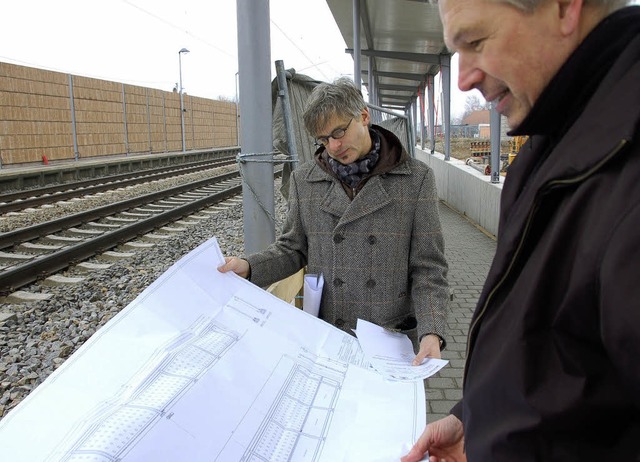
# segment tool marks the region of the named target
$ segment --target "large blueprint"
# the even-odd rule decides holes
[[[232,274],[220,274],[215,268],[224,260],[214,238],[182,258],[98,332],[16,408],[0,422],[0,460],[16,462],[213,461],[309,461],[394,461],[407,451],[425,426],[425,396],[422,382],[399,382],[385,380],[366,363],[356,339]]]

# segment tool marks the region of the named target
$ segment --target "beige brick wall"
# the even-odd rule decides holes
[[[83,158],[141,153],[162,153],[182,150],[179,94],[177,93],[72,75],[73,100],[68,74],[21,66],[0,62],[0,158],[2,165],[42,162],[45,155],[48,160],[75,160],[71,103],[74,107],[78,157]],[[185,142],[187,150],[234,146],[237,142],[235,103],[195,97],[184,94]]]

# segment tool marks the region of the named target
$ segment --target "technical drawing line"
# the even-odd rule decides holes
[[[95,462],[120,461],[131,447],[158,422],[179,399],[237,343],[239,337],[236,333],[223,330],[211,321],[205,322],[201,318],[187,331],[181,333],[172,340],[165,349],[159,352],[160,358],[149,374],[149,366],[143,367],[138,375],[144,374],[139,383],[125,388],[125,392],[110,402],[105,402],[85,420],[84,430],[74,440],[71,436],[66,439],[73,442],[60,460],[64,462],[88,461]]]
[[[324,360],[318,357],[315,363],[303,355],[296,360],[285,358],[279,363],[278,368],[289,368],[288,374],[271,405],[253,436],[240,460],[244,462],[284,462],[292,460],[310,462],[319,460],[326,438],[346,373],[346,367],[339,368],[334,362],[326,364]],[[220,454],[216,460],[224,460],[224,454]]]

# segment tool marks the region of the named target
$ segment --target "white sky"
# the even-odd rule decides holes
[[[236,5],[235,0],[185,0],[170,2],[166,0],[10,0],[2,2],[2,26],[0,30],[0,61],[171,91],[179,78],[178,49],[187,48],[191,52],[182,56],[183,87],[188,94],[214,99],[222,96],[234,99],[236,89],[235,76],[238,67],[237,54]],[[283,60],[285,67],[320,80],[330,81],[341,75],[353,76],[353,59],[343,51],[346,47],[325,0],[270,0],[271,26],[271,61]],[[457,63],[454,58],[452,65],[452,115],[463,112],[465,95],[457,90]],[[275,77],[275,65],[272,65],[272,78]],[[436,86],[440,81],[440,76],[436,76]]]

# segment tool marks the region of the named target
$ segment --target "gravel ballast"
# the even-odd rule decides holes
[[[243,216],[241,202],[233,200],[226,208],[210,215],[201,213],[195,215],[208,217],[199,220],[185,229],[155,243],[152,247],[135,251],[133,256],[109,262],[109,268],[82,273],[71,267],[65,275],[84,278],[80,283],[57,285],[34,284],[22,289],[34,293],[51,294],[50,299],[24,303],[14,303],[7,301],[0,306],[0,418],[2,418],[43,381],[99,329],[133,300],[175,262],[202,243],[215,236],[224,255],[239,256],[244,252]],[[43,213],[48,220],[60,215],[77,211],[85,207],[97,207],[101,201],[123,200],[123,192],[100,195],[100,200],[91,200],[82,205],[82,200],[71,205],[49,208],[30,216],[26,214],[8,218],[14,226],[27,226],[42,219]],[[284,201],[279,193],[280,181],[276,181],[276,233],[278,233],[286,210]],[[125,196],[141,194],[158,189],[158,185],[154,184],[129,189]],[[6,220],[0,227],[7,229],[11,227]],[[105,260],[94,260],[104,264]]]

